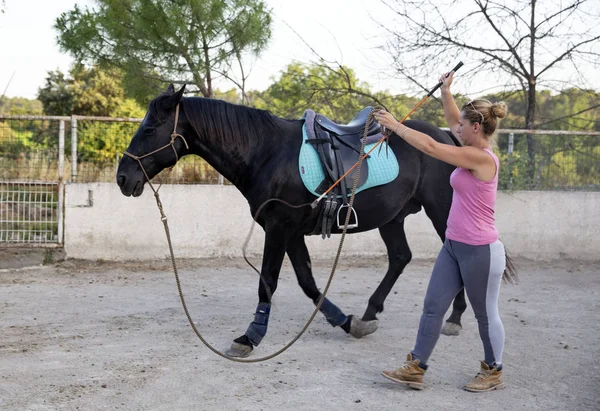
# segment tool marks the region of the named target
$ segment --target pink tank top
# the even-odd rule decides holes
[[[453,198],[447,224],[446,238],[471,245],[485,245],[493,243],[498,239],[499,235],[495,225],[495,219],[494,212],[498,182],[499,161],[496,155],[489,149],[484,149],[493,159],[496,165],[496,173],[492,181],[486,182],[479,180],[467,169],[457,167],[450,177],[450,183],[453,189]]]

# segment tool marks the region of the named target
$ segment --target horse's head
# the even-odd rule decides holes
[[[176,126],[176,118],[179,114],[179,104],[183,95],[185,85],[176,93],[172,83],[166,91],[157,97],[150,103],[148,112],[133,137],[119,164],[117,172],[117,183],[124,195],[137,197],[142,194],[145,182],[152,178],[165,168],[173,166],[181,156],[186,153],[187,143],[175,130]]]

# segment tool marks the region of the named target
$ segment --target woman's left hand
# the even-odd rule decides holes
[[[392,114],[384,110],[378,110],[374,112],[375,120],[382,126],[391,131],[395,132],[395,129],[399,124]]]

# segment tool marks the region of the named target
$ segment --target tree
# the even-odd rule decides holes
[[[64,73],[59,70],[48,72],[48,76],[46,78],[44,87],[38,89],[38,100],[42,101],[43,110],[46,115],[71,115],[73,112],[73,103],[74,97]]]
[[[0,104],[0,114],[17,115],[42,115],[43,111],[41,102],[37,100],[31,100],[26,98],[20,97],[14,97],[12,98],[8,98],[4,100]]]
[[[46,115],[71,115],[139,118],[144,116],[144,111],[135,100],[126,97],[122,86],[123,76],[119,69],[102,69],[98,67],[87,68],[80,64],[74,64],[68,76],[57,70],[48,73],[45,87],[39,89],[38,98],[42,103]],[[78,123],[78,138],[79,160],[100,163],[114,160],[116,153],[123,151],[138,125],[131,123],[123,123],[93,122],[81,120]],[[43,140],[34,135],[31,139],[38,144],[48,146],[55,143]]]
[[[70,114],[93,116],[114,116],[117,109],[126,98],[121,83],[122,76],[117,69],[103,70],[97,67],[89,69],[79,63],[72,67],[69,78],[59,70],[49,72],[46,81],[46,85],[38,90],[38,98],[42,103],[46,115],[72,115]]]
[[[486,78],[500,79],[511,92],[517,87],[521,90],[526,106],[523,126],[529,129],[536,129],[536,99],[538,87],[556,90],[573,86],[589,88],[592,73],[587,73],[582,67],[600,67],[600,52],[598,48],[600,29],[597,23],[600,12],[597,1],[583,0],[552,1],[524,0],[501,1],[497,0],[484,0],[433,2],[408,2],[397,0],[381,0],[392,10],[399,21],[390,26],[402,28],[388,31],[392,38],[385,47],[394,57],[393,66],[398,73],[422,89],[422,79],[438,78],[442,70],[458,60],[467,62],[467,70],[471,65],[470,77],[474,80]],[[528,135],[528,147],[530,162],[534,163],[535,143],[533,136]]]
[[[98,0],[96,9],[81,10],[78,6],[57,18],[55,26],[58,32],[58,43],[62,49],[72,54],[77,60],[93,64],[107,64],[121,68],[127,73],[135,73],[135,77],[166,83],[186,83],[195,86],[204,97],[213,97],[213,81],[221,76],[233,81],[240,87],[245,87],[245,75],[241,61],[246,54],[257,55],[265,48],[271,34],[271,17],[263,0],[182,0],[178,1],[156,0]],[[236,60],[240,65],[242,80],[236,81],[232,65]]]
[[[78,115],[101,116],[115,116],[117,108],[122,104],[126,97],[122,84],[122,76],[118,70],[114,69],[102,69],[95,67],[89,69],[80,64],[76,64],[70,72],[72,78],[70,89],[73,94],[74,102],[73,113]]]

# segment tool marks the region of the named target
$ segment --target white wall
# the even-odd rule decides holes
[[[119,260],[166,258],[169,254],[164,230],[153,194],[147,186],[140,198],[125,198],[114,183],[67,184],[65,199],[65,251],[68,258]],[[600,245],[600,192],[538,192],[524,191],[499,194],[497,202],[497,224],[502,239],[511,255],[543,260],[570,258],[585,260],[596,260]],[[213,185],[166,185],[159,190],[170,227],[176,258],[220,257],[224,256],[241,257],[243,244],[253,221],[246,200],[234,187]],[[430,222],[423,213],[407,217],[406,228],[414,259],[436,257],[441,244]],[[376,230],[371,232],[347,236],[343,247],[343,255],[385,255],[385,247]],[[333,258],[338,248],[339,235],[323,241],[319,235],[306,238],[312,258]],[[248,250],[251,255],[260,255],[262,251],[263,231],[257,224]]]

